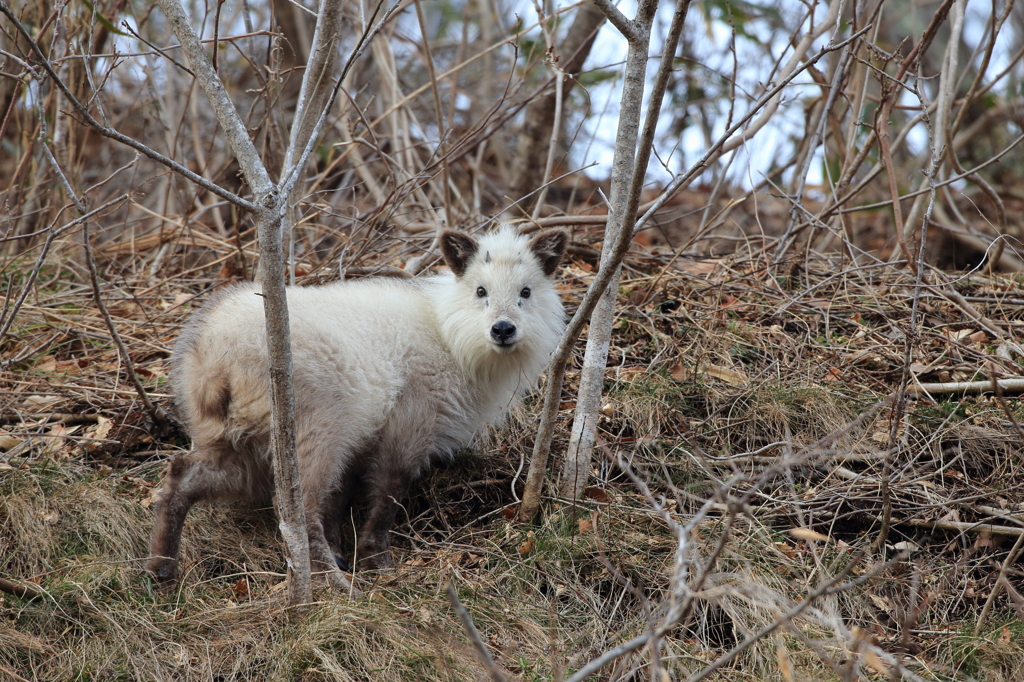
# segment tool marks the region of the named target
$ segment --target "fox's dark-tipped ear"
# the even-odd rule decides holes
[[[440,248],[445,261],[456,276],[463,276],[469,262],[479,249],[479,243],[472,237],[464,233],[453,230],[443,230],[440,240]]]
[[[569,241],[569,235],[565,230],[557,229],[548,229],[540,232],[530,240],[529,247],[537,257],[545,274],[549,277],[553,275],[564,255]]]

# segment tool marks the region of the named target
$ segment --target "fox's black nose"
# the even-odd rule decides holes
[[[511,323],[507,321],[499,321],[492,326],[491,333],[492,339],[498,343],[504,345],[509,343],[516,333],[516,327]]]

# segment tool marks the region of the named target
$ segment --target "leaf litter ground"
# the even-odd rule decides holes
[[[1015,680],[1024,666],[1024,588],[1019,554],[1024,530],[1024,472],[1021,465],[1023,406],[1017,393],[929,393],[927,386],[1023,375],[1018,345],[1024,330],[1024,288],[1019,277],[935,274],[945,285],[916,290],[911,275],[881,263],[868,267],[821,257],[780,277],[766,270],[762,253],[698,259],[639,245],[626,261],[598,429],[601,445],[583,500],[547,499],[544,523],[530,528],[512,521],[539,406],[530,397],[505,425],[448,468],[432,472],[409,501],[395,536],[396,571],[360,577],[362,600],[322,590],[308,614],[293,618],[282,609],[284,561],[272,510],[198,506],[190,515],[183,540],[183,581],[173,589],[159,588],[144,572],[153,493],[167,459],[188,446],[185,433],[157,433],[131,387],[87,288],[57,262],[44,268],[6,343],[0,377],[0,577],[30,586],[36,600],[0,592],[0,676],[17,679],[344,680],[464,680],[485,675],[443,591],[453,583],[498,663],[513,680],[560,679],[602,652],[645,631],[664,596],[677,542],[648,500],[614,461],[620,455],[673,516],[684,523],[708,498],[717,501],[692,538],[701,557],[717,556],[690,617],[666,636],[659,656],[670,679],[687,679],[774,619],[863,550],[855,576],[892,562],[855,588],[823,599],[790,625],[750,647],[709,679],[851,679],[886,676],[888,663],[857,643],[870,642],[924,679]],[[181,261],[175,276],[161,281],[145,275],[157,242],[131,254],[107,251],[108,306],[152,398],[169,408],[169,352],[180,326],[209,290],[238,274],[231,245],[211,243],[205,261]],[[594,274],[594,241],[578,234],[573,259],[562,268],[564,297],[571,312]],[[645,678],[651,652],[643,648],[603,668],[599,679]],[[565,453],[578,380],[578,365],[567,377],[554,453]],[[378,252],[365,266],[400,265],[400,255]],[[723,487],[747,502],[732,518]],[[318,282],[327,268],[306,267],[305,283]]]

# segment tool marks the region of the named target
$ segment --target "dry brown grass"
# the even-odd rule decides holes
[[[951,144],[936,175],[928,171],[928,154],[892,144],[900,195],[973,167],[983,172],[940,190],[930,225],[904,201],[909,226],[928,225],[924,258],[932,285],[916,288],[894,237],[893,192],[869,121],[880,97],[875,78],[902,69],[937,3],[839,3],[863,20],[880,7],[879,23],[851,54],[846,78],[834,81],[829,59],[783,94],[792,119],[806,124],[753,189],[727,186],[734,158],[722,158],[660,210],[626,259],[599,427],[601,451],[583,500],[546,499],[543,522],[533,528],[512,522],[539,409],[530,398],[506,425],[449,468],[432,472],[407,502],[394,537],[396,571],[357,576],[364,598],[323,591],[302,615],[284,612],[284,559],[272,510],[197,507],[185,524],[180,585],[160,590],[143,570],[154,488],[168,459],[188,445],[186,434],[155,428],[134,390],[91,294],[76,214],[43,149],[52,152],[72,188],[101,210],[90,227],[104,301],[151,398],[168,408],[169,352],[183,322],[218,285],[252,276],[258,252],[250,218],[154,162],[87,131],[5,18],[0,38],[5,55],[0,80],[0,292],[3,326],[23,290],[28,295],[0,344],[0,578],[15,585],[0,594],[0,680],[477,680],[486,675],[444,593],[453,584],[491,652],[511,680],[562,680],[601,653],[647,631],[667,609],[679,541],[668,521],[693,524],[686,580],[693,606],[657,649],[668,680],[690,680],[761,629],[781,623],[708,678],[719,680],[1021,680],[1024,665],[1024,575],[1017,541],[1024,526],[1023,406],[1019,395],[911,395],[906,385],[1023,375],[1024,277],[943,272],[981,261],[986,248],[1008,269],[1019,268],[1020,220],[1019,63],[991,57],[998,31],[961,41],[959,72],[943,74],[941,36],[918,69],[927,93],[947,79],[969,88],[940,97]],[[400,267],[428,247],[443,204],[450,226],[473,231],[498,209],[518,218],[532,213],[531,202],[508,206],[519,119],[549,71],[540,37],[485,3],[465,3],[464,19],[429,37],[438,71],[479,54],[449,78],[431,82],[418,36],[399,25],[357,65],[350,101],[332,111],[297,210],[294,271],[300,285],[334,279],[340,253],[350,276]],[[116,127],[232,191],[247,192],[213,115],[188,75],[152,53],[133,63],[86,54],[120,49],[96,26],[96,18],[127,19],[153,44],[169,45],[167,27],[149,2],[38,3],[13,3],[73,91]],[[273,175],[279,168],[303,59],[290,5],[280,2],[279,29],[270,23],[270,3],[252,3],[257,38],[224,43],[218,67]],[[604,184],[576,169],[591,126],[609,126],[588,95],[568,104],[573,150],[558,162],[542,221],[574,216],[572,260],[560,272],[570,310],[592,280],[603,236]],[[742,62],[705,64],[685,49],[657,145],[661,161],[683,155],[680,134],[737,120],[763,91]],[[597,679],[655,679],[652,650],[642,647],[604,666]],[[776,75],[791,53],[776,49],[800,36],[787,19],[747,27],[769,31]],[[579,375],[567,374],[554,453],[564,454]],[[902,95],[891,121],[894,140],[927,134]],[[466,97],[434,140],[432,84],[446,103]],[[208,3],[234,34],[246,3]],[[782,614],[838,575],[842,582],[783,623]],[[1020,60],[1013,16],[997,40]],[[804,185],[822,157],[832,184]],[[727,22],[741,34],[754,18],[732,8]],[[615,75],[615,66],[580,77],[599,81]],[[41,259],[46,230],[63,230]],[[143,82],[141,73],[165,72],[167,80]],[[516,33],[522,51],[506,43],[503,30]]]
[[[766,625],[865,550],[851,577],[864,576],[908,547],[913,552],[851,589],[821,598],[786,627],[747,649],[713,679],[840,679],[872,677],[887,666],[874,650],[905,657],[906,668],[925,679],[1013,680],[1024,661],[1024,622],[1019,609],[1020,574],[1012,564],[977,636],[974,628],[1015,537],[970,530],[973,521],[1011,529],[1024,526],[1024,484],[1017,433],[999,402],[991,396],[912,401],[902,417],[887,409],[858,424],[854,420],[899,385],[903,341],[891,332],[910,316],[904,275],[883,268],[870,279],[809,267],[798,282],[782,283],[765,276],[759,264],[736,256],[692,276],[693,261],[663,271],[671,256],[640,250],[629,260],[600,429],[606,454],[620,453],[683,523],[710,496],[720,504],[692,535],[698,555],[707,559],[728,529],[721,554],[704,581],[694,611],[665,639],[660,658],[672,679],[685,679]],[[271,511],[198,507],[189,517],[183,544],[184,578],[175,590],[158,590],[143,571],[153,486],[167,457],[186,444],[182,436],[156,440],[117,371],[116,354],[101,334],[86,291],[63,280],[54,263],[36,300],[24,308],[4,356],[22,358],[3,373],[5,435],[0,487],[0,576],[31,582],[45,593],[35,601],[1,595],[0,673],[16,679],[429,680],[484,679],[485,674],[443,592],[453,583],[498,662],[515,680],[559,679],[610,647],[644,632],[663,599],[677,541],[648,501],[611,461],[599,462],[586,500],[549,502],[544,523],[532,529],[507,520],[514,474],[531,446],[534,403],[529,400],[505,429],[482,442],[476,453],[430,475],[410,501],[395,538],[398,569],[390,575],[361,576],[364,599],[328,592],[302,617],[283,612],[283,558]],[[166,405],[167,346],[195,302],[185,299],[218,283],[217,257],[202,268],[147,285],[146,293],[110,303],[150,390]],[[963,333],[978,331],[952,303],[926,299],[929,309],[913,354],[922,379],[965,379],[995,357],[1007,375],[1017,361],[999,359],[997,342]],[[972,277],[957,285],[987,315],[1013,334],[1021,309],[995,302],[999,296],[1020,297],[1019,281]],[[644,678],[651,653],[643,648],[604,668],[602,679]],[[893,526],[884,548],[873,545],[884,509],[879,480],[889,471]],[[585,262],[567,265],[570,303],[591,276]],[[788,534],[792,528],[810,528],[829,537],[824,543]],[[899,444],[887,467],[884,455],[895,417]],[[571,417],[574,375],[570,374],[564,398],[565,423]],[[746,495],[730,527],[723,503]],[[1020,419],[1020,399],[1006,395],[1005,408]],[[378,262],[397,265],[399,256],[378,252]],[[928,525],[952,521],[967,524],[959,530]],[[732,478],[730,499],[718,492]],[[826,447],[813,445],[842,430]]]

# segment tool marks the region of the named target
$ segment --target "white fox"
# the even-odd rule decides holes
[[[413,482],[436,460],[449,457],[489,424],[497,424],[517,396],[533,387],[560,338],[565,315],[552,278],[569,242],[564,230],[545,230],[529,239],[508,226],[476,239],[458,231],[444,231],[439,244],[451,272],[415,280],[366,279],[317,287],[288,287],[288,297],[296,404],[296,441],[313,571],[325,571],[331,584],[347,589],[348,582],[334,564],[340,541],[340,513],[361,485],[370,506],[355,549],[361,568],[392,567],[389,536],[399,504]],[[147,568],[163,581],[177,578],[181,529],[190,506],[201,501],[270,500],[274,489],[270,453],[270,402],[264,314],[258,284],[234,285],[209,302],[189,320],[174,349],[172,381],[180,414],[194,440],[194,450],[174,458],[161,485]]]

